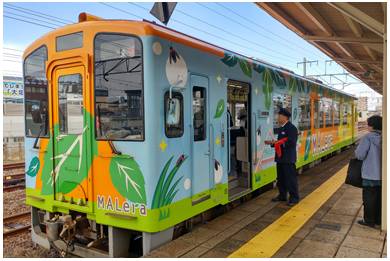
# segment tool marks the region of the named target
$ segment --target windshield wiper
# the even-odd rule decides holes
[[[116,150],[116,149],[112,141],[108,136],[106,133],[106,131],[104,131],[104,136],[105,136],[108,143],[111,149],[113,154],[119,155],[123,154],[120,151]],[[101,120],[100,107],[98,104],[98,120],[100,127],[100,133],[102,137],[102,128],[104,125],[107,131],[108,129],[107,124]]]
[[[41,122],[40,127],[40,129],[33,146],[34,149],[38,149],[41,148],[37,146],[37,144],[43,129],[43,122]],[[47,124],[48,126],[47,122],[48,120],[47,113],[47,108],[45,108],[45,134],[47,134]]]

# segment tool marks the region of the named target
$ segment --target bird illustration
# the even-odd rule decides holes
[[[177,60],[176,58],[180,59],[180,57],[176,51],[174,50],[172,46],[168,45],[170,48],[170,55],[169,60],[170,58],[170,64],[172,64],[172,59],[175,64]]]

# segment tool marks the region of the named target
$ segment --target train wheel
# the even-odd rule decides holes
[[[297,169],[296,172],[297,176],[302,174],[303,170],[303,168],[301,167]]]

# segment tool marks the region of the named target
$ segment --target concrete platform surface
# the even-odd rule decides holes
[[[387,231],[381,231],[380,226],[373,228],[366,227],[358,224],[358,220],[363,219],[362,189],[343,184],[329,198],[302,226],[294,235],[271,256],[275,258],[387,258]],[[272,202],[271,198],[278,196],[278,189],[274,188],[239,206],[221,216],[198,228],[147,254],[143,258],[165,257],[202,258],[221,258],[228,257],[242,247],[291,209],[285,202]],[[348,164],[357,147],[352,147],[344,152],[305,172],[298,176],[298,180],[301,200],[303,199],[336,173]]]

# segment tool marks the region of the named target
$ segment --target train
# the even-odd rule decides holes
[[[357,98],[325,85],[314,79],[307,79],[283,68],[258,59],[244,56],[149,21],[107,20],[82,12],[77,23],[54,30],[39,38],[25,50],[23,57],[26,183],[26,201],[32,208],[32,241],[47,248],[53,248],[64,255],[69,252],[82,257],[129,257],[136,241],[145,254],[171,241],[175,225],[213,208],[227,204],[276,181],[275,150],[263,142],[277,138],[278,128],[277,111],[280,106],[292,112],[291,121],[300,133],[297,144],[297,174],[301,173],[303,166],[311,166],[326,156],[354,143],[358,135]],[[246,124],[240,131],[238,116],[246,104]]]

